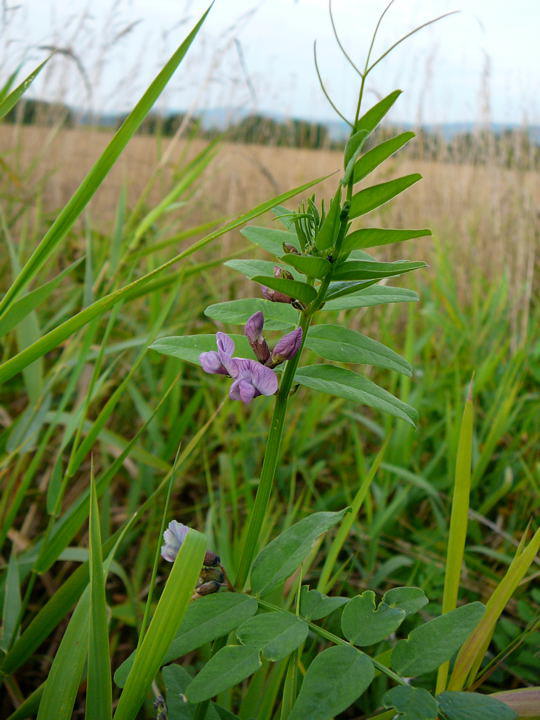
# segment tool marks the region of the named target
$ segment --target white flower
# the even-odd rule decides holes
[[[165,543],[161,548],[161,555],[167,562],[174,562],[180,548],[189,530],[189,527],[174,520],[172,520],[163,534],[163,538]]]

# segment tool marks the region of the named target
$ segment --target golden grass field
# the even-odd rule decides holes
[[[446,162],[409,160],[406,151],[384,165],[384,171],[374,175],[381,181],[411,172],[421,172],[425,179],[389,205],[370,215],[369,222],[394,227],[424,227],[427,219],[435,237],[408,242],[407,256],[434,262],[433,254],[443,248],[451,254],[459,286],[466,301],[468,284],[480,275],[495,283],[506,272],[513,291],[516,334],[524,334],[528,321],[539,251],[540,175],[536,172],[500,167],[495,157],[490,165],[454,164]],[[314,178],[338,172],[341,157],[338,151],[247,145],[223,142],[218,155],[208,170],[187,210],[180,209],[174,212],[184,215],[180,224],[186,228],[216,218],[234,216],[276,194]],[[111,131],[82,128],[64,129],[3,124],[0,128],[0,151],[18,177],[11,177],[15,193],[29,192],[28,200],[43,203],[45,212],[53,212],[63,206],[110,140]],[[156,202],[168,192],[172,175],[203,146],[203,141],[135,136],[88,207],[92,224],[105,231],[112,228],[121,187],[127,188],[128,205],[135,202],[152,176],[154,185],[148,199]],[[223,254],[231,253],[238,246],[239,234],[226,238],[219,245]],[[330,178],[327,184],[330,193],[336,178]],[[30,173],[31,183],[24,180]]]

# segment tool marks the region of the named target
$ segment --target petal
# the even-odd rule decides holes
[[[238,381],[238,388],[240,399],[244,404],[249,404],[257,394],[256,389],[248,380],[242,379]]]
[[[219,351],[220,360],[224,369],[225,373],[231,377],[235,378],[239,375],[238,364],[238,359],[230,357],[230,356],[223,352]]]
[[[235,347],[234,341],[225,333],[221,332],[216,333],[216,339],[218,350],[230,356],[231,356],[234,351]]]
[[[161,555],[163,559],[169,562],[174,562],[179,548],[173,548],[168,545],[162,545],[161,548]]]
[[[226,374],[226,371],[222,363],[218,352],[214,351],[209,351],[200,354],[199,361],[204,371],[210,374]]]
[[[175,542],[180,546],[185,539],[189,530],[189,527],[173,519],[169,524],[167,529],[164,533],[164,539],[166,543],[171,544]]]
[[[260,394],[267,395],[272,395],[278,390],[278,380],[277,376],[273,370],[255,361],[251,361],[251,381]]]

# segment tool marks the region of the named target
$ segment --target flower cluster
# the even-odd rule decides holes
[[[278,380],[273,368],[291,358],[297,353],[302,343],[302,329],[298,328],[281,338],[271,351],[262,334],[264,323],[263,312],[257,312],[248,319],[244,332],[258,360],[232,357],[235,347],[234,341],[225,333],[220,332],[216,333],[217,351],[203,352],[199,358],[203,370],[208,373],[226,375],[234,379],[229,392],[230,399],[240,400],[246,405],[259,395],[273,395],[278,389]]]
[[[208,549],[204,555],[203,563],[193,599],[218,592],[223,587],[228,587],[232,589],[222,565],[220,557]],[[183,543],[189,531],[189,527],[175,520],[172,520],[163,534],[164,543],[161,548],[161,555],[167,562],[174,562]]]

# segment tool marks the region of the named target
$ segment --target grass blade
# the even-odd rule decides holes
[[[456,659],[452,675],[448,686],[449,690],[461,690],[464,686],[472,684],[493,634],[497,622],[505,607],[533,561],[540,548],[540,530],[539,528],[527,546],[518,549],[506,573],[487,602],[485,615],[462,647]]]
[[[96,486],[92,470],[91,479],[91,490],[89,524],[90,528],[89,555],[90,587],[89,632],[86,709],[86,720],[106,720],[112,717],[112,689],[105,587],[105,580],[101,547],[101,536],[98,504]]]
[[[320,592],[324,593],[328,592],[331,587],[331,577],[337,562],[339,554],[349,534],[353,524],[357,519],[359,513],[370,487],[371,483],[377,472],[385,454],[388,444],[388,439],[377,455],[369,471],[360,486],[351,504],[351,512],[346,514],[343,518],[340,524],[333,541],[327,553],[324,565],[318,583],[317,588]]]
[[[467,532],[470,490],[471,482],[471,467],[473,432],[473,421],[474,411],[472,397],[472,382],[471,382],[463,413],[460,430],[456,461],[454,488],[447,551],[447,557],[442,607],[442,614],[446,613],[456,608]],[[437,694],[445,691],[449,668],[449,662],[445,662],[438,670],[436,690]]]
[[[50,57],[38,65],[36,69],[25,78],[22,83],[15,88],[12,92],[2,98],[0,102],[0,118],[4,117],[16,104],[20,98],[26,91],[50,59]],[[10,80],[15,78],[12,75]]]
[[[35,276],[66,235],[82,212],[118,158],[149,112],[186,54],[207,16],[209,8],[155,78],[132,111],[118,130],[103,153],[59,215],[27,261],[0,303],[1,314]]]
[[[190,530],[179,551],[147,632],[141,644],[126,682],[114,715],[114,720],[133,720],[144,700],[147,691],[183,618],[192,596],[202,565],[206,549],[206,539],[204,535],[194,530]]]
[[[271,209],[277,205],[306,190],[325,179],[321,177],[279,195],[257,206],[250,211],[236,218],[217,230],[202,238],[168,261],[124,287],[104,296],[66,321],[47,333],[15,356],[0,365],[0,384],[17,374],[35,360],[56,347],[71,335],[93,319],[102,315],[121,301],[128,301],[140,295],[140,289],[148,282],[164,270],[201,249],[217,238]]]

